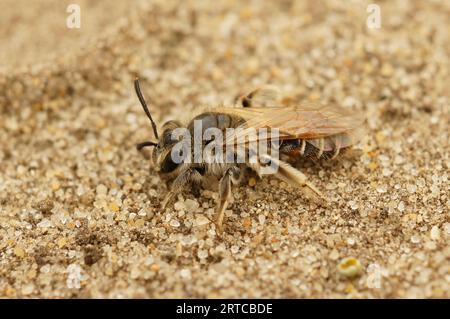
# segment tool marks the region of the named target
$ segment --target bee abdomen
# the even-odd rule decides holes
[[[341,150],[350,146],[347,135],[338,135],[329,137],[316,139],[304,139],[284,140],[281,144],[280,148],[280,152],[290,157],[312,157],[319,158],[323,157],[328,158],[335,158],[339,154]]]

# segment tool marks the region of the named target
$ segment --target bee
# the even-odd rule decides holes
[[[335,158],[343,150],[355,144],[361,124],[361,117],[342,108],[309,105],[295,106],[278,106],[274,104],[262,103],[271,99],[267,96],[272,96],[272,89],[258,89],[239,97],[235,107],[226,107],[222,106],[207,110],[197,115],[184,127],[180,122],[171,120],[163,124],[161,136],[159,133],[140,89],[139,81],[136,77],[134,84],[137,96],[152,126],[153,132],[157,141],[147,141],[137,145],[138,150],[148,147],[153,147],[151,158],[153,165],[163,179],[172,181],[168,192],[161,204],[162,208],[166,207],[173,197],[193,184],[200,183],[205,177],[214,176],[219,180],[218,201],[216,206],[214,223],[219,234],[222,230],[225,211],[232,195],[232,186],[238,184],[245,169],[250,169],[260,176],[267,163],[276,164],[277,169],[272,175],[299,189],[306,195],[322,202],[327,202],[325,197],[307,178],[303,173],[289,164],[286,160],[301,157],[326,157]],[[249,156],[244,161],[224,162],[202,160],[194,162],[174,162],[172,151],[180,140],[174,137],[174,129],[185,128],[188,132],[193,133],[195,120],[201,123],[202,134],[209,128],[216,128],[224,133],[224,139],[215,142],[221,147],[243,146],[250,153],[249,140],[240,138],[248,134],[250,129],[276,129],[278,133],[278,146],[279,156],[265,155],[264,161],[259,159],[251,161]],[[254,142],[272,144],[271,135],[254,137]],[[212,140],[202,141],[201,147],[205,148]]]

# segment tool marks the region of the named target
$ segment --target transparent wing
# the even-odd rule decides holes
[[[303,105],[305,106],[269,107],[233,108],[222,107],[212,110],[214,111],[242,117],[247,122],[232,132],[227,134],[224,141],[224,145],[240,144],[270,139],[270,134],[267,136],[255,135],[254,132],[258,133],[258,129],[262,128],[273,129],[279,129],[279,140],[294,139],[298,139],[313,140],[332,137],[339,137],[340,147],[346,147],[352,145],[358,140],[362,121],[362,116],[339,107],[325,106]]]

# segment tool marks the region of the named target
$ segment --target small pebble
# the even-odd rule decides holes
[[[208,257],[208,253],[207,250],[202,249],[198,250],[198,251],[197,255],[199,259],[206,259]]]
[[[339,252],[335,249],[333,249],[329,256],[330,259],[333,260],[337,260],[339,257]]]
[[[210,223],[210,220],[205,216],[200,214],[196,216],[195,221],[195,226],[199,227]]]
[[[154,272],[158,272],[160,269],[160,265],[155,263],[150,266],[150,270]]]
[[[355,201],[349,201],[348,205],[349,205],[352,210],[357,210],[359,206],[358,205]]]
[[[183,269],[180,271],[180,275],[182,278],[189,279],[191,278],[191,271],[188,269]]]
[[[180,201],[176,202],[174,205],[174,209],[178,211],[185,210],[186,208],[184,202]]]
[[[53,226],[53,224],[51,220],[44,218],[46,219],[44,219],[36,225],[38,226],[36,227],[43,228],[48,228]]]
[[[438,241],[440,238],[440,231],[438,227],[437,226],[433,226],[431,229],[430,234],[430,238],[433,240]]]
[[[348,257],[341,260],[337,267],[338,272],[343,276],[348,278],[352,278],[357,276],[361,273],[362,269],[362,267],[358,259],[357,259],[353,257]]]
[[[137,219],[136,219],[134,223],[134,226],[137,227],[143,227],[145,224],[145,220],[141,218]]]
[[[34,289],[34,285],[32,284],[29,284],[25,285],[22,289],[22,294],[26,296],[27,295],[29,295],[33,293]]]
[[[193,213],[197,211],[200,205],[199,204],[197,201],[191,199],[187,199],[184,203],[185,207],[186,207],[186,211],[190,213]]]
[[[170,226],[171,226],[175,228],[179,227],[180,226],[180,222],[178,220],[174,219],[173,218],[170,222]]]
[[[387,192],[387,188],[386,185],[382,185],[377,187],[377,192],[380,193],[385,193]]]
[[[108,190],[106,186],[102,184],[98,184],[100,185],[97,185],[96,190],[97,195],[106,195]]]
[[[232,250],[230,251],[234,254],[237,254],[239,250],[239,247],[235,245],[233,245],[230,250]]]
[[[59,248],[61,248],[65,246],[66,246],[67,242],[66,238],[62,237],[63,238],[58,239],[57,244]]]
[[[445,223],[444,226],[445,231],[447,235],[450,235],[450,223]]]
[[[435,242],[433,241],[428,241],[424,244],[424,248],[428,250],[435,250],[436,248],[437,247]]]
[[[261,225],[264,225],[266,219],[265,215],[261,214],[259,215],[258,216],[258,220]]]
[[[25,252],[23,248],[20,246],[16,246],[14,249],[14,253],[16,256],[21,258],[25,256]]]
[[[120,209],[118,205],[115,203],[113,202],[109,204],[109,209],[113,212],[118,212]]]
[[[416,244],[420,243],[421,239],[420,240],[420,236],[416,235],[412,235],[414,236],[411,236],[411,242],[415,244]]]
[[[407,191],[412,194],[415,193],[417,188],[416,185],[412,184],[408,184],[406,187]]]

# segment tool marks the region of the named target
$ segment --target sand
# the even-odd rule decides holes
[[[381,1],[381,29],[366,28],[368,2],[352,1],[213,1],[97,1],[95,7],[81,0],[82,28],[66,29],[66,5],[58,1],[35,2],[2,0],[0,15],[0,116],[0,297],[91,298],[194,298],[278,297],[293,298],[448,298],[450,289],[449,153],[450,7],[448,1]],[[268,83],[279,88],[286,100],[297,103],[322,103],[339,105],[363,113],[365,134],[353,150],[332,161],[302,159],[296,164],[331,201],[325,208],[305,199],[301,192],[271,177],[250,186],[246,182],[234,191],[234,199],[226,213],[224,233],[219,237],[207,217],[212,218],[217,195],[214,188],[180,194],[173,205],[163,210],[158,205],[168,190],[150,165],[149,152],[137,153],[134,144],[152,138],[151,128],[133,92],[132,82],[136,74],[141,77],[141,86],[158,123],[182,117],[186,119],[197,105],[231,104],[236,95]]]

